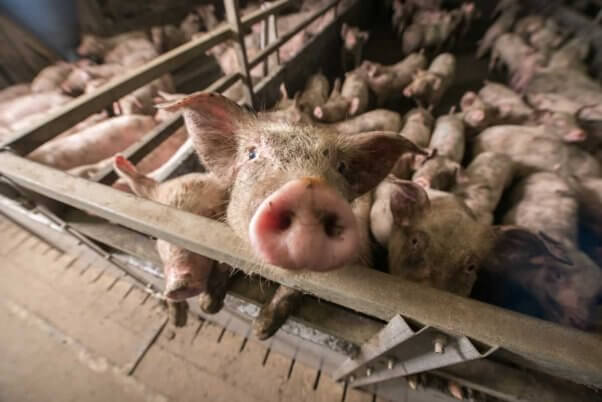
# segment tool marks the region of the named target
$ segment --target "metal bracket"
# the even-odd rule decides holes
[[[467,337],[447,334],[432,327],[426,326],[415,331],[399,314],[393,318],[382,330],[362,346],[358,357],[354,359],[348,358],[333,374],[335,380],[348,380],[351,387],[359,387],[382,382],[396,378],[423,372],[472,360],[484,358],[495,351],[498,347],[487,347],[486,352],[481,352]]]

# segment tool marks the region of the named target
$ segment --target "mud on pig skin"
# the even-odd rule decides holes
[[[182,109],[187,129],[204,166],[227,182],[232,189],[227,215],[227,222],[238,236],[248,244],[262,261],[293,270],[305,269],[324,271],[339,268],[357,257],[360,234],[349,202],[373,189],[388,173],[403,152],[422,152],[413,144],[394,133],[376,132],[353,135],[341,135],[329,128],[275,121],[257,116],[220,95],[198,93],[162,106],[170,110]],[[379,155],[379,164],[373,164],[374,155]]]
[[[60,169],[65,170],[78,166],[92,164],[107,158],[126,148],[138,140],[156,125],[156,121],[150,116],[127,115],[109,119],[70,136],[51,140],[27,155],[29,159]]]
[[[226,208],[228,191],[221,181],[211,173],[191,173],[163,183],[159,183],[137,171],[136,167],[119,155],[114,158],[114,169],[128,184],[136,195],[197,215],[213,219],[218,219],[223,217]],[[164,293],[168,300],[179,301],[204,293],[210,297],[216,291],[222,298],[206,305],[215,313],[215,307],[220,306],[225,295],[221,289],[210,289],[211,277],[229,275],[229,267],[218,263],[208,258],[162,240],[157,239],[157,250],[162,261],[166,281]]]
[[[521,177],[537,171],[546,171],[553,172],[560,167],[564,167],[573,174],[579,177],[585,177],[589,176],[596,177],[600,176],[601,170],[600,165],[596,159],[588,153],[573,145],[566,144],[556,138],[551,138],[549,134],[542,134],[543,130],[539,127],[531,127],[507,125],[503,126],[496,126],[488,128],[474,139],[473,148],[473,155],[488,151],[493,152],[500,152],[510,156],[516,165],[516,173]]]

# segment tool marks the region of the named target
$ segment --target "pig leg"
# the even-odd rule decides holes
[[[300,305],[303,297],[302,293],[296,290],[280,285],[269,301],[265,303],[260,312],[253,323],[253,330],[258,339],[263,340],[267,339],[276,333],[279,328],[283,325],[289,316],[295,312]]]
[[[224,304],[224,300],[228,289],[231,283],[231,279],[233,278],[232,272],[230,266],[226,264],[219,264],[218,266],[214,267],[209,278],[208,288],[206,292],[201,293],[199,296],[199,305],[204,312],[208,314],[215,314],[220,311]]]
[[[167,310],[169,322],[176,327],[182,327],[186,325],[188,314],[189,305],[185,300],[181,301],[173,301],[167,300]]]

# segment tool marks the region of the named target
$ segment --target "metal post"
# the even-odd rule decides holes
[[[256,105],[251,77],[246,49],[244,39],[244,31],[241,22],[240,16],[239,1],[237,0],[224,0],[224,4],[226,13],[226,17],[232,31],[238,43],[237,55],[239,63],[242,67],[243,71],[241,72],[246,83],[246,99],[255,109]]]
[[[278,40],[277,19],[277,14],[271,14],[268,18],[268,43],[273,43]],[[280,65],[281,61],[280,60],[280,47],[275,53],[274,57],[275,61],[275,65]]]
[[[262,20],[261,24],[260,43],[260,47],[262,50],[266,48],[268,44],[269,33],[268,16]],[[267,59],[263,61],[262,72],[264,77],[268,75],[269,71],[268,61]],[[266,8],[266,4],[264,3],[260,5],[261,10]]]

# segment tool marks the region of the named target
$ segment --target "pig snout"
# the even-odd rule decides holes
[[[287,183],[263,201],[252,218],[249,229],[251,244],[256,253],[267,262],[291,270],[306,269],[316,271],[327,271],[341,267],[355,258],[359,247],[359,233],[355,217],[348,202],[324,182],[317,178],[305,177]]]

